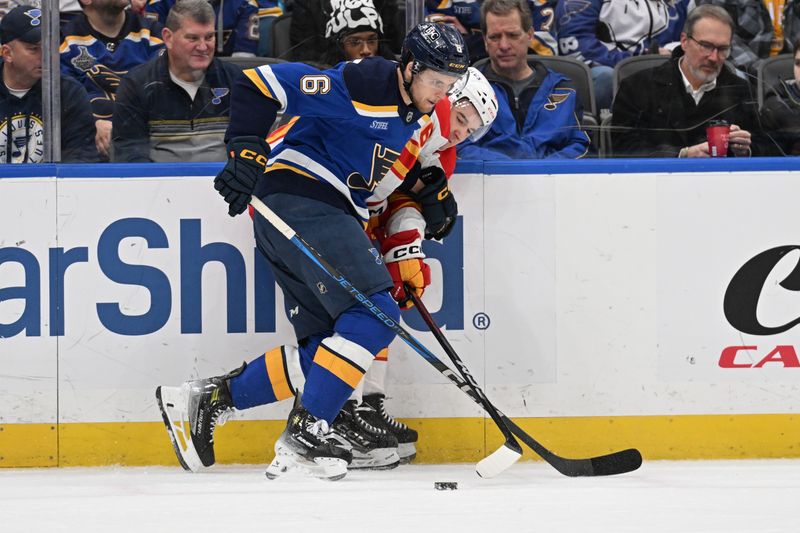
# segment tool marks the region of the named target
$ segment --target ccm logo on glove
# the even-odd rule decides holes
[[[225,166],[216,177],[214,181],[214,187],[229,205],[229,216],[235,216],[245,211],[260,176],[264,173],[270,148],[263,138],[256,136],[240,136],[232,139],[228,142],[227,147],[229,158]]]
[[[244,159],[253,160],[262,167],[266,167],[267,160],[266,156],[262,154],[246,148],[241,150],[239,156]],[[231,152],[230,156],[235,157],[234,153]]]
[[[403,247],[394,249],[392,255],[392,260],[400,260],[404,258],[413,257],[418,257],[422,253],[420,245],[413,244]]]

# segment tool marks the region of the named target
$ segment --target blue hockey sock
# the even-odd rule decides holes
[[[239,410],[270,403],[292,397],[297,389],[302,389],[304,384],[304,377],[300,365],[298,349],[293,346],[284,345],[265,353],[249,363],[243,372],[230,380],[229,385],[234,407]]]
[[[321,342],[314,355],[313,363],[307,374],[302,404],[310,413],[331,423],[362,378],[377,354],[390,343],[394,336],[393,332],[375,318],[369,310],[359,304],[355,304],[339,316],[334,327],[335,333]],[[384,291],[370,296],[371,300],[393,319],[399,320],[399,308],[388,292]]]

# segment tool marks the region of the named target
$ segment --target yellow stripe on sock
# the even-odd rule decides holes
[[[293,392],[286,378],[286,372],[282,350],[281,346],[270,351],[265,354],[265,362],[269,379],[274,395],[278,401],[286,399],[294,396]]]
[[[363,373],[350,362],[329,350],[321,343],[316,352],[314,359],[314,363],[329,371],[352,388],[356,387],[363,377]]]

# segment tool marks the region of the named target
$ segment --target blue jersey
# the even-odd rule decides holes
[[[222,28],[222,38],[217,38],[217,55],[227,56],[238,53],[256,54],[259,40],[259,4],[254,0],[224,0],[224,1],[210,1],[217,18],[221,16]],[[158,19],[163,25],[170,10],[177,0],[149,0],[145,7],[145,16],[152,19]],[[271,1],[269,4],[265,3],[265,17],[269,8],[277,7]]]
[[[481,2],[478,0],[426,0],[425,5],[425,15],[428,16],[436,14],[449,15],[456,17],[463,26],[469,31],[476,30],[480,30],[480,6]],[[435,21],[435,17],[431,17],[430,20]]]
[[[538,55],[558,55],[556,36],[555,11],[557,0],[528,0],[528,4],[532,14],[534,34],[531,40],[530,48],[534,50]]]
[[[278,129],[268,140],[272,149],[260,193],[268,192],[278,180],[269,175],[290,170],[294,179],[288,191],[303,195],[303,190],[324,183],[329,194],[345,198],[353,212],[364,220],[368,220],[367,201],[383,200],[401,183],[433,128],[429,116],[404,103],[400,92],[397,63],[377,56],[354,62],[346,62],[324,71],[299,63],[268,65],[244,71],[245,76],[234,89],[228,138],[240,135],[265,135],[277,110],[295,117],[288,125]]]
[[[594,66],[603,65],[612,67],[625,58],[646,53],[653,48],[661,47],[679,40],[691,0],[562,0],[557,3],[556,16],[558,44],[561,55],[570,56]]]
[[[60,61],[62,74],[77,79],[85,88],[89,95],[93,113],[96,119],[112,119],[114,98],[121,77],[134,67],[145,62],[162,50],[164,46],[161,37],[162,26],[156,22],[146,20],[126,9],[125,14],[126,19],[118,36],[114,38],[110,38],[94,30],[83,13],[77,16],[64,27],[64,38],[60,47]]]

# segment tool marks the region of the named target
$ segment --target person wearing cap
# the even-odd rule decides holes
[[[331,47],[330,38],[344,29],[344,23],[365,27],[369,26],[374,30],[373,24],[367,23],[358,24],[358,20],[368,17],[372,21],[376,20],[374,13],[380,17],[382,29],[380,31],[385,46],[393,53],[399,52],[402,35],[397,29],[402,27],[402,21],[398,21],[397,0],[295,0],[292,15],[290,34],[291,49],[280,58],[293,61],[318,62],[327,55]],[[375,54],[392,59],[394,58],[380,51]],[[352,14],[350,20],[342,19],[348,13]]]
[[[168,51],[136,67],[123,77],[115,100],[113,122],[114,162],[225,161],[227,156],[223,139],[229,121],[230,89],[241,70],[238,66],[215,58],[216,31],[214,10],[206,0],[182,0],[171,7],[162,36]]]
[[[384,26],[381,16],[369,0],[368,2],[354,3],[339,3],[333,6],[333,10],[326,24],[325,35],[330,43],[323,58],[323,63],[327,65],[334,65],[342,61],[350,61],[379,55],[388,59],[395,59],[394,55],[389,48],[387,43],[383,40]]]
[[[0,163],[44,163],[44,126],[42,110],[42,49],[41,42],[42,10],[33,6],[23,5],[12,9],[0,19],[0,97]],[[94,162],[97,158],[94,142],[95,128],[87,94],[75,80],[61,78],[61,150],[63,162]]]

